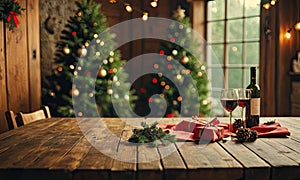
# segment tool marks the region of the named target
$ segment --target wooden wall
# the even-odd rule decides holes
[[[116,4],[111,4],[107,1],[103,0],[98,0],[102,5],[101,11],[107,18],[109,26],[112,26],[123,21],[129,20],[133,18],[141,18],[141,10],[148,11],[151,17],[156,17],[171,18],[174,10],[180,5],[188,11],[185,12],[189,13],[189,6],[186,0],[180,0],[176,1],[172,0],[167,0],[159,1],[159,6],[156,8],[151,8],[148,1],[131,1],[134,6],[137,10],[133,11],[133,13],[129,13],[125,11],[123,2],[118,0]],[[127,44],[120,48],[122,55],[122,59],[129,60],[134,57],[142,54],[154,52],[157,53],[159,49],[159,41],[151,39],[140,39],[142,40],[137,40]],[[130,36],[133,32],[124,33],[124,36]],[[135,27],[138,28],[144,28],[142,27]]]
[[[5,110],[12,110],[17,112],[21,111],[28,112],[39,108],[41,95],[40,56],[39,16],[39,0],[19,0],[20,5],[26,9],[19,18],[20,26],[13,31],[9,31],[4,22],[0,21],[0,132],[6,131],[8,129],[5,117]]]
[[[294,31],[293,29],[291,39],[286,39],[284,36],[287,30],[300,19],[300,0],[287,0],[283,1],[277,1],[279,2],[268,10],[262,9],[261,34],[261,43],[260,74],[261,74],[260,81],[262,101],[262,116],[289,116],[291,113],[291,108],[290,95],[291,91],[290,84],[290,73],[291,59],[300,48],[300,32]],[[265,31],[267,26],[271,32],[267,38]]]

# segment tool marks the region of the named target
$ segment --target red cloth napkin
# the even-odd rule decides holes
[[[208,140],[212,142],[218,141],[222,139],[223,137],[227,137],[229,133],[228,124],[222,123],[216,118],[209,122],[205,120],[184,120],[176,124],[158,124],[158,127],[162,128],[163,130],[168,131],[171,135],[175,135],[178,140],[185,140],[196,141],[200,139],[203,140]],[[258,133],[258,137],[285,137],[291,135],[288,129],[283,127],[278,123],[274,123],[272,124],[261,124],[257,126],[252,127],[251,130],[256,130]],[[231,126],[232,134],[235,135],[236,130]]]
[[[258,137],[283,137],[290,136],[290,134],[291,134],[287,128],[281,126],[279,123],[276,122],[272,124],[260,124],[259,126],[255,126],[249,129],[254,130],[256,130],[258,133]]]

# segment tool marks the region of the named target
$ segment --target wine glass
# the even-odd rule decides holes
[[[238,106],[242,108],[242,116],[241,120],[244,121],[244,127],[246,127],[246,126],[245,122],[246,123],[243,118],[244,116],[244,109],[245,107],[249,109],[249,113],[250,111],[250,104],[251,94],[251,90],[249,89],[244,89],[242,88],[238,90],[239,94]],[[246,116],[245,119],[246,121],[247,115],[247,111],[245,115]]]
[[[231,140],[231,133],[232,119],[231,121],[232,115],[232,111],[237,107],[238,103],[238,89],[234,89],[228,88],[230,89],[223,89],[221,90],[221,94],[220,99],[221,103],[225,110],[229,112],[229,117],[230,121],[228,127],[229,132],[229,136],[226,138],[222,138],[225,140]]]

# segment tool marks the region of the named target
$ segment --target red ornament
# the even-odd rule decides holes
[[[87,76],[91,76],[91,72],[87,72]]]
[[[145,88],[141,88],[140,91],[142,93],[146,93],[146,89]]]
[[[114,72],[113,69],[110,69],[109,72],[111,74]]]
[[[172,65],[170,64],[168,64],[167,68],[170,69],[172,69]]]
[[[153,102],[153,100],[154,99],[150,98],[149,97],[148,102]]]
[[[62,72],[63,70],[63,69],[60,65],[57,69],[58,72]]]
[[[160,55],[164,55],[165,54],[164,50],[160,50],[159,53]]]
[[[175,39],[174,38],[170,38],[170,42],[174,43],[175,41]]]
[[[74,31],[72,32],[72,36],[76,36],[77,33]]]
[[[153,78],[152,81],[153,84],[156,84],[158,82],[157,78]]]
[[[190,74],[190,70],[188,68],[186,71],[186,74]]]

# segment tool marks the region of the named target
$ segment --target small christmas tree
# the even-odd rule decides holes
[[[174,12],[173,18],[177,21],[170,24],[168,31],[168,42],[165,41],[161,43],[161,48],[159,53],[165,57],[166,57],[160,65],[156,64],[153,65],[155,73],[152,76],[152,83],[147,87],[145,87],[145,95],[149,100],[151,107],[151,103],[161,104],[161,98],[166,98],[167,106],[165,116],[170,117],[179,116],[189,116],[193,115],[208,116],[210,112],[210,104],[208,98],[208,79],[206,73],[206,66],[200,59],[201,55],[199,52],[200,42],[192,36],[193,35],[190,24],[190,19],[185,16],[184,10],[179,7]],[[195,112],[193,105],[196,103],[188,103],[191,102],[196,102],[199,106],[198,114],[191,114]],[[192,83],[183,84],[189,74],[193,79]],[[166,78],[162,72],[167,72],[171,74],[175,77],[170,77]],[[152,94],[160,94],[160,98],[152,98]],[[183,89],[185,96],[184,98],[180,93],[180,89]],[[179,63],[172,63],[172,61],[176,61]],[[189,102],[184,104],[183,101]],[[154,107],[160,107],[159,105]]]
[[[78,10],[74,16],[69,19],[66,27],[62,34],[61,40],[58,44],[57,58],[55,64],[52,75],[48,77],[48,83],[44,84],[43,99],[43,103],[51,107],[53,116],[81,116],[85,117],[108,116],[112,117],[117,115],[113,107],[112,99],[116,103],[126,105],[128,101],[133,109],[133,102],[136,98],[130,88],[130,84],[126,82],[128,75],[126,72],[122,72],[122,67],[124,63],[120,58],[120,52],[114,49],[115,44],[113,40],[115,35],[111,33],[104,33],[108,28],[105,16],[100,13],[100,4],[91,1],[83,0],[82,3],[76,2]],[[113,92],[113,86],[117,86],[124,91]],[[122,116],[129,116],[130,114],[123,113]],[[120,77],[119,73],[123,74]]]

